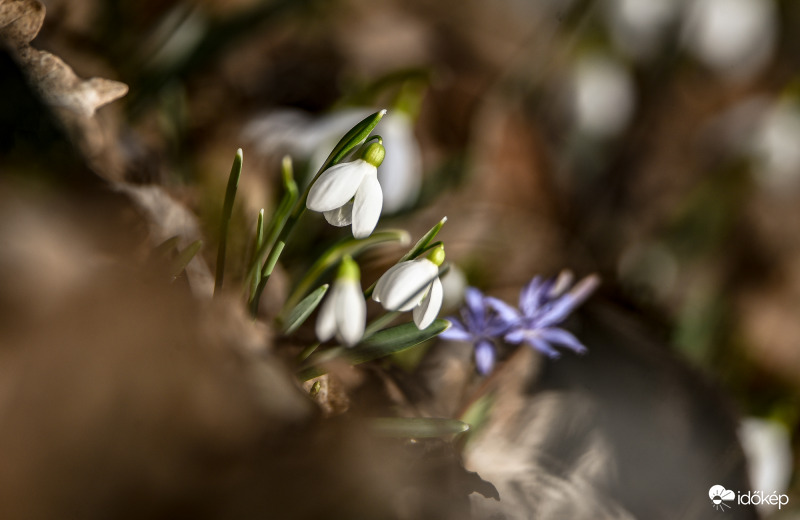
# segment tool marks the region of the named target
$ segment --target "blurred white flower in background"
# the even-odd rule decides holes
[[[773,493],[784,494],[788,488],[792,471],[793,459],[790,434],[787,428],[779,422],[752,417],[742,419],[738,432],[747,461],[751,488],[766,493]],[[773,511],[775,506],[765,503],[760,504],[763,513]]]
[[[451,264],[448,271],[440,277],[443,288],[443,298],[442,309],[446,311],[460,307],[463,302],[466,289],[468,285],[466,276],[462,270],[455,264]]]
[[[387,153],[379,173],[379,180],[384,190],[384,214],[392,214],[407,208],[415,203],[420,193],[422,177],[422,165],[420,148],[413,131],[413,122],[410,116],[400,111],[389,111],[382,121],[378,132],[383,138]]]
[[[647,59],[653,56],[662,44],[670,26],[677,25],[677,21],[684,4],[684,0],[610,0],[607,4],[607,14],[611,29],[611,33],[616,45],[628,55],[638,59]]]
[[[572,104],[573,116],[579,129],[583,132],[599,138],[613,137],[625,129],[630,121],[635,105],[635,88],[629,70],[620,62],[613,57],[599,54],[590,54],[579,58],[574,67],[572,81]]]
[[[685,42],[698,59],[717,72],[730,79],[745,79],[759,71],[772,55],[778,32],[776,9],[773,0],[696,0],[690,4],[690,8],[685,21]]]
[[[288,153],[295,157],[308,160],[308,169],[311,176],[321,167],[331,150],[345,133],[375,110],[365,108],[340,109],[319,118],[314,118],[301,111],[293,109],[281,109],[257,118],[250,122],[243,131],[243,139],[255,144],[257,151],[264,155],[277,155]],[[389,110],[374,132],[382,136],[386,154],[378,176],[383,192],[383,214],[392,214],[412,206],[418,198],[421,186],[422,169],[420,148],[413,132],[413,122],[407,114],[398,110]]]
[[[800,189],[800,108],[795,100],[783,100],[766,110],[754,135],[753,150],[757,163],[756,178],[762,188],[775,193],[792,193]]]

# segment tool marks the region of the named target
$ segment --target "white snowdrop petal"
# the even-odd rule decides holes
[[[365,175],[376,168],[362,160],[358,159],[354,161],[336,165],[323,172],[311,188],[306,203],[307,208],[313,211],[322,212],[334,210],[346,204],[355,194]]]
[[[365,175],[357,191],[356,190],[352,214],[353,237],[358,238],[364,238],[370,235],[376,226],[380,216],[383,200],[383,196],[380,184],[377,179],[377,168],[373,173],[369,173]]]
[[[350,225],[352,222],[352,216],[353,204],[349,202],[338,208],[330,211],[322,212],[327,222],[332,225],[338,227],[342,227]]]
[[[318,314],[315,330],[320,343],[326,341],[333,337],[336,331],[336,305],[337,286],[335,283],[326,299],[323,303]]]
[[[412,261],[407,261],[396,264],[390,268],[381,276],[377,282],[372,294],[372,299],[377,302],[381,302],[383,292],[393,279],[398,271],[402,269],[404,265]]]
[[[382,303],[385,309],[390,310],[406,311],[410,310],[420,302],[431,283],[437,276],[439,268],[427,259],[421,259],[408,262],[395,272],[393,277],[389,280],[381,293]]]
[[[360,286],[354,281],[344,280],[338,283],[342,284],[337,300],[336,307],[338,330],[340,337],[347,346],[352,346],[359,342],[364,333],[366,318],[366,306]]]
[[[420,330],[424,329],[431,325],[440,311],[443,299],[443,288],[440,279],[437,277],[432,284],[430,289],[419,306],[415,307],[413,311],[413,318],[415,323]]]

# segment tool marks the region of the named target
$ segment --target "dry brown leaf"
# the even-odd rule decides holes
[[[43,23],[45,15],[45,6],[37,0],[0,0],[0,37],[12,46],[21,46],[30,42],[38,33]]]

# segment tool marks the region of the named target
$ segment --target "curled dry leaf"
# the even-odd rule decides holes
[[[58,57],[47,52],[29,48],[19,55],[24,57],[25,69],[29,78],[46,103],[53,107],[65,108],[83,117],[88,118],[92,117],[97,109],[125,95],[129,88],[123,83],[102,78],[93,78],[86,80],[79,78],[72,69]]]
[[[42,25],[45,14],[45,6],[36,0],[4,0],[0,5],[0,24],[2,39],[14,50],[31,83],[39,92],[47,103],[54,107],[63,107],[83,117],[92,117],[97,109],[125,95],[129,88],[123,83],[102,78],[80,79],[70,67],[54,54],[32,48],[27,44],[36,36]]]
[[[45,15],[45,6],[37,0],[0,0],[0,35],[6,44],[12,46],[22,46],[28,44],[38,33],[42,26]]]

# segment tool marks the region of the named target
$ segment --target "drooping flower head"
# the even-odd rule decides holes
[[[445,257],[444,247],[439,245],[430,252],[427,256],[398,263],[385,272],[377,282],[372,297],[376,302],[380,302],[385,309],[391,311],[408,311],[413,309],[413,319],[419,329],[424,329],[432,324],[439,312],[443,298],[443,289],[438,274]]]
[[[366,305],[360,284],[360,272],[357,263],[348,256],[341,261],[336,279],[319,312],[316,324],[316,333],[319,340],[323,342],[335,336],[347,346],[352,346],[359,342],[364,334],[366,319]]]
[[[306,203],[307,208],[313,211],[322,212],[328,222],[335,226],[341,227],[351,225],[354,238],[364,238],[370,235],[376,226],[380,216],[383,202],[383,194],[377,178],[377,169],[383,161],[386,152],[380,140],[379,140],[363,146],[355,160],[338,164],[329,168],[322,173],[311,188]]]

